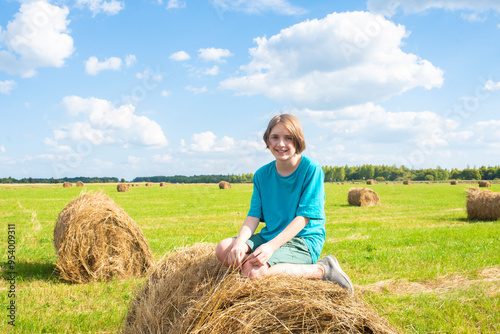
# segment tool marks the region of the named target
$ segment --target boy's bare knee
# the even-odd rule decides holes
[[[226,260],[229,249],[231,245],[231,241],[227,239],[224,239],[218,243],[215,250],[215,254],[218,259],[223,263],[226,263]]]

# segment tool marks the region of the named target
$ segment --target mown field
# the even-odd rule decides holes
[[[326,184],[327,239],[322,255],[335,254],[355,285],[356,297],[366,301],[402,333],[500,333],[500,221],[492,222],[468,221],[465,208],[467,184],[452,185],[446,184],[379,184],[367,186],[377,192],[383,204],[376,207],[354,207],[347,204],[347,192],[353,185]],[[60,281],[54,271],[57,260],[53,244],[53,231],[57,216],[70,200],[78,196],[82,188],[64,188],[60,186],[0,186],[0,209],[3,280],[0,292],[1,316],[0,333],[118,333],[128,305],[145,278],[78,285]],[[216,243],[223,238],[235,235],[248,210],[252,189],[250,184],[235,185],[229,190],[220,190],[217,185],[184,185],[170,184],[165,187],[132,187],[129,192],[118,193],[115,185],[85,185],[87,191],[101,189],[126,211],[141,228],[157,260],[179,247],[204,242]],[[8,224],[15,224],[16,246],[16,327],[8,325],[7,308],[10,301],[6,276]],[[500,184],[495,184],[490,189],[500,193]]]

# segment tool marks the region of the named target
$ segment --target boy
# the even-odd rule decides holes
[[[236,238],[223,239],[216,247],[216,256],[225,265],[240,269],[243,275],[252,278],[278,274],[288,274],[296,277],[321,278],[338,284],[353,295],[353,286],[349,278],[341,269],[336,259],[332,255],[328,256],[316,263],[319,257],[325,240],[324,185],[324,176],[321,166],[315,161],[300,154],[305,148],[305,140],[301,124],[295,116],[287,114],[279,114],[271,120],[263,137],[266,146],[275,157],[274,161],[263,166],[253,175],[254,191],[252,195],[250,210]],[[264,221],[266,225],[259,233],[254,234],[260,222]]]

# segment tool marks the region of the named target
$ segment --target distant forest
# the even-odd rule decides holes
[[[360,166],[324,166],[325,182],[332,182],[355,181],[372,179],[379,181],[399,181],[403,180],[426,181],[469,180],[500,180],[500,166],[490,167],[483,166],[479,168],[468,168],[461,170],[455,168],[449,170],[438,167],[433,169],[410,169],[404,166],[398,167],[394,166],[365,164]],[[217,183],[223,180],[232,183],[252,183],[253,173],[237,175],[204,175],[184,176],[180,175],[172,176],[161,176],[139,177],[134,178],[131,182],[157,182],[180,183]],[[82,181],[84,183],[106,183],[129,182],[122,178],[120,181],[117,177],[85,177],[61,178],[57,179],[51,178],[27,178],[17,179],[9,177],[7,178],[0,178],[0,183],[57,183]]]
[[[119,181],[117,177],[76,177],[70,178],[66,177],[57,179],[51,178],[30,178],[32,177],[27,178],[17,179],[10,177],[6,178],[0,178],[0,183],[61,183],[68,182],[75,183],[81,181],[84,183],[115,183]]]

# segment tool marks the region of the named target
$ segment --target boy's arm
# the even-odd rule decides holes
[[[236,267],[240,267],[244,260],[247,254],[248,247],[246,242],[253,234],[257,228],[260,222],[260,218],[249,216],[247,216],[242,225],[239,232],[237,237],[233,241],[232,247],[228,255],[228,263],[232,264]]]
[[[299,233],[309,222],[309,218],[301,216],[296,216],[284,230],[274,238],[268,242],[260,246],[249,256],[248,261],[252,264],[257,266],[261,266],[265,264],[270,258],[275,251],[284,244],[289,241]]]

